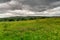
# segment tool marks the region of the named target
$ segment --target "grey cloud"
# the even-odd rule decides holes
[[[8,14],[10,15],[10,14],[13,14],[14,15],[14,13],[18,12],[19,9],[21,12],[19,12],[19,15],[22,12],[25,13],[25,10],[29,10],[29,11],[26,11],[26,13],[29,13],[29,11],[33,12],[34,11],[35,15],[37,15],[37,13],[36,12],[39,12],[39,14],[47,15],[48,16],[48,15],[51,15],[52,16],[52,15],[60,15],[60,13],[57,13],[57,14],[50,14],[50,13],[45,14],[43,11],[48,10],[59,6],[60,7],[60,0],[0,0],[0,14],[3,14],[3,15],[0,15],[0,16],[4,16],[5,15],[5,16]],[[17,11],[14,11],[14,10],[17,10]],[[11,11],[14,11],[14,12],[11,12]],[[40,13],[42,11],[43,13]],[[6,12],[7,14],[5,14]],[[23,11],[24,10],[24,12]],[[9,11],[9,12],[8,11]],[[8,12],[8,13],[7,12]],[[10,12],[11,12],[11,13]]]
[[[60,6],[60,1],[56,1],[58,2],[54,2],[50,4],[50,6],[55,7]]]
[[[0,3],[4,3],[12,0],[0,0]]]
[[[12,10],[21,9],[19,10],[23,9],[26,9],[34,11],[43,11],[48,9],[53,8],[56,6],[56,7],[60,5],[60,1],[59,3],[60,0],[1,0],[0,1],[4,1],[2,2],[6,1],[9,3],[6,3],[2,5],[0,5],[0,9],[5,10]],[[11,1],[9,2],[7,1]],[[3,5],[4,7],[2,7]],[[6,6],[7,7],[5,7],[5,6]]]
[[[13,1],[16,1],[22,4],[23,6],[22,7],[24,7],[24,9],[29,9],[33,11],[43,11],[43,10],[47,10],[48,9],[56,7],[60,5],[60,2],[59,2],[60,0],[13,0]],[[28,5],[27,7],[26,5]],[[25,7],[24,6],[25,6]]]

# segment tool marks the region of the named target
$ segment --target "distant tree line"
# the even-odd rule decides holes
[[[18,21],[29,20],[39,19],[43,19],[47,17],[34,16],[30,16],[24,17],[19,16],[21,17],[16,16],[18,17],[14,17],[4,18],[0,18],[0,21]]]

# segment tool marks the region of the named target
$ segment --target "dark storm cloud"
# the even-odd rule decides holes
[[[59,3],[60,0],[0,0],[0,4],[1,3],[5,2],[3,3],[10,1],[10,2],[5,4],[6,7],[7,4],[8,7],[7,8],[5,7],[5,9],[2,7],[0,7],[0,9],[5,10],[6,9],[7,10],[8,9],[12,10],[19,9],[26,9],[34,11],[42,11],[52,8],[59,6],[60,6],[60,1]],[[3,4],[3,6],[4,6],[4,5]]]
[[[28,14],[29,15],[29,13],[32,14],[36,15],[39,14],[40,15],[43,14],[43,17],[44,15],[49,16],[49,15],[52,16],[53,15],[54,16],[54,15],[60,15],[60,11],[58,12],[58,10],[60,10],[60,0],[0,0],[0,12],[1,14],[0,14],[0,17],[8,17],[9,16],[9,17],[14,15],[16,16],[17,14],[23,14],[23,15],[26,14],[27,15]],[[49,12],[49,9],[52,9]],[[53,10],[53,8],[57,8]],[[53,12],[50,12],[52,10]],[[41,11],[43,11],[41,12]],[[58,7],[58,8],[57,7]],[[47,10],[48,10],[48,11]],[[45,11],[45,12],[44,12]],[[57,11],[57,12],[56,12]]]
[[[4,3],[12,0],[0,0],[0,3]]]
[[[28,9],[34,11],[41,11],[52,8],[56,7],[60,5],[60,1],[59,3],[60,0],[11,0],[13,1],[17,1],[22,4],[23,8],[22,6],[23,9]]]

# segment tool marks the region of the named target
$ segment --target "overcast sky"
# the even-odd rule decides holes
[[[57,8],[55,7],[60,7],[60,0],[0,0],[0,12],[2,15],[1,11],[4,13],[8,12],[8,10],[14,11],[15,10],[28,10],[38,12],[44,11],[50,9]]]
[[[0,4],[0,9],[5,10],[5,7],[7,11],[8,8],[9,9],[13,10],[16,9],[28,9],[34,11],[41,11],[52,8],[59,6],[60,6],[60,0],[0,0],[0,3],[4,3],[6,4],[1,5],[3,4]],[[9,3],[6,3],[7,1]],[[5,6],[6,6],[8,7],[6,8]],[[2,7],[3,5],[4,7]]]

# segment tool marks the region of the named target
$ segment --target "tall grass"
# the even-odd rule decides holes
[[[32,20],[21,21],[17,21],[5,22],[0,22],[0,40],[60,40],[60,18],[48,18],[44,19],[40,19]]]

